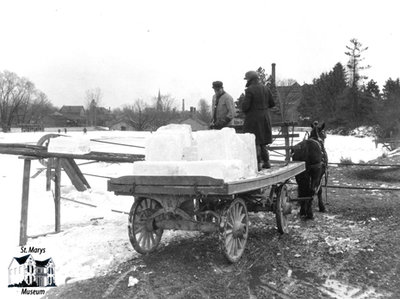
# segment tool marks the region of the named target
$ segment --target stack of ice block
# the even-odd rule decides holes
[[[49,139],[48,152],[58,153],[75,154],[86,154],[91,151],[90,146],[90,139],[86,137],[82,136],[83,137],[76,137],[61,136],[54,138]]]
[[[192,132],[190,125],[169,125],[160,128],[148,138],[145,151],[146,161],[135,162],[133,165],[133,171],[135,175],[162,175],[171,176],[182,175],[205,176],[222,179],[226,181],[231,181],[256,176],[257,170],[257,166],[255,142],[255,136],[252,134],[236,134],[235,130],[231,128],[224,128],[221,130],[216,130]]]

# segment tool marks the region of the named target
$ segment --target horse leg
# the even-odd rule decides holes
[[[322,195],[322,186],[317,193],[318,199],[319,212],[323,213],[327,211],[326,210],[325,206],[323,202]]]
[[[304,174],[303,173],[301,174],[296,176],[296,181],[298,186],[298,190],[297,194],[299,198],[307,196],[307,188],[308,182],[307,182],[309,178]],[[299,202],[300,206],[300,217],[302,217],[306,216],[306,200],[302,200]]]
[[[306,201],[305,199],[306,205],[306,219],[312,219],[310,220],[314,219],[313,213],[312,206],[313,199],[307,199]]]
[[[300,203],[300,215],[301,217],[306,216],[306,206],[305,208],[306,202],[305,204],[306,200],[302,200]]]

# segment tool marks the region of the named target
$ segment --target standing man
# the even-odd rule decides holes
[[[212,87],[215,93],[212,99],[212,119],[210,129],[221,129],[226,126],[231,125],[235,112],[234,104],[233,99],[229,94],[224,91],[223,87],[223,83],[220,81],[216,81],[212,83]]]
[[[260,83],[258,74],[254,71],[248,71],[245,75],[245,79],[247,81],[244,100],[242,104],[242,110],[245,114],[245,118],[243,128],[244,132],[254,134],[256,138],[258,169],[266,168],[270,168],[269,155],[266,145],[272,143],[272,127],[269,113],[269,109],[275,106],[272,94],[269,88]]]

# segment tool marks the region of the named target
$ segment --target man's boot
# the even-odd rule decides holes
[[[263,160],[262,168],[268,169],[272,167],[271,166],[269,159],[269,153],[266,147],[266,145],[261,145],[260,147],[262,162]]]
[[[256,145],[257,161],[258,171],[261,171],[263,167],[263,162],[261,156],[261,147],[260,145]]]

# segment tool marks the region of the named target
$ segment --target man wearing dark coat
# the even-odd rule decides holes
[[[269,113],[269,109],[275,106],[272,94],[269,88],[260,83],[258,74],[254,71],[250,71],[245,74],[245,79],[247,81],[244,100],[242,104],[242,110],[245,115],[243,129],[245,133],[251,133],[255,134],[257,153],[258,169],[266,168],[270,168],[269,153],[265,146],[272,143],[272,127]]]

